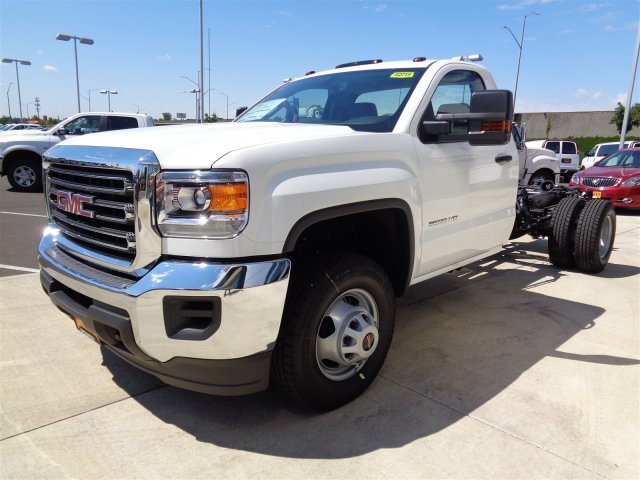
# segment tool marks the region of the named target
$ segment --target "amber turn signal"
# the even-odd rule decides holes
[[[208,210],[215,213],[226,214],[243,213],[247,210],[248,192],[248,185],[245,183],[236,183],[234,184],[214,184],[208,186],[211,196],[211,201]]]

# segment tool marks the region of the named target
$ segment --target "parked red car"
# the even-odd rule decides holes
[[[615,207],[640,209],[640,148],[629,148],[620,150],[599,161],[593,166],[573,175],[570,182],[570,186],[576,186],[582,191],[589,190],[593,192],[593,198],[600,198],[609,199]]]

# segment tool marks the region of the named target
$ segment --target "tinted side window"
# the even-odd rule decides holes
[[[114,130],[134,128],[138,128],[138,123],[136,118],[131,117],[109,116],[107,118],[107,130]]]
[[[562,145],[562,153],[565,154],[576,154],[576,147],[575,143],[571,142],[563,142]]]
[[[72,135],[79,135],[98,132],[100,128],[100,121],[101,117],[97,115],[90,115],[77,118],[65,125],[65,129],[67,130],[67,134]]]
[[[545,148],[551,150],[555,153],[559,153],[560,151],[560,142],[556,141],[549,141],[547,142],[546,143]]]
[[[481,78],[477,73],[466,70],[455,70],[446,74],[439,83],[423,116],[422,121],[435,119],[435,115],[442,113],[466,113],[470,111],[470,107],[471,95],[475,92],[485,90],[485,86]],[[469,130],[468,121],[454,121],[451,128],[451,133],[447,135],[440,135],[435,138],[421,138],[421,140],[426,142],[441,141],[459,141],[466,140],[465,136]]]

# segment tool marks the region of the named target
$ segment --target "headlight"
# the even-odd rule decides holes
[[[579,184],[580,182],[580,178],[578,173],[572,175],[570,182],[571,183]]]
[[[622,188],[623,187],[627,187],[640,186],[640,176],[636,176],[628,179],[621,183]]]
[[[245,172],[227,171],[168,171],[159,173],[156,177],[156,188],[155,192],[157,225],[162,236],[182,238],[232,238],[238,235],[246,225],[248,220],[248,178]]]

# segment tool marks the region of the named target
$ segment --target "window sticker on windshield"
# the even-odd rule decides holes
[[[411,78],[413,77],[415,72],[395,72],[391,74],[390,78]]]

